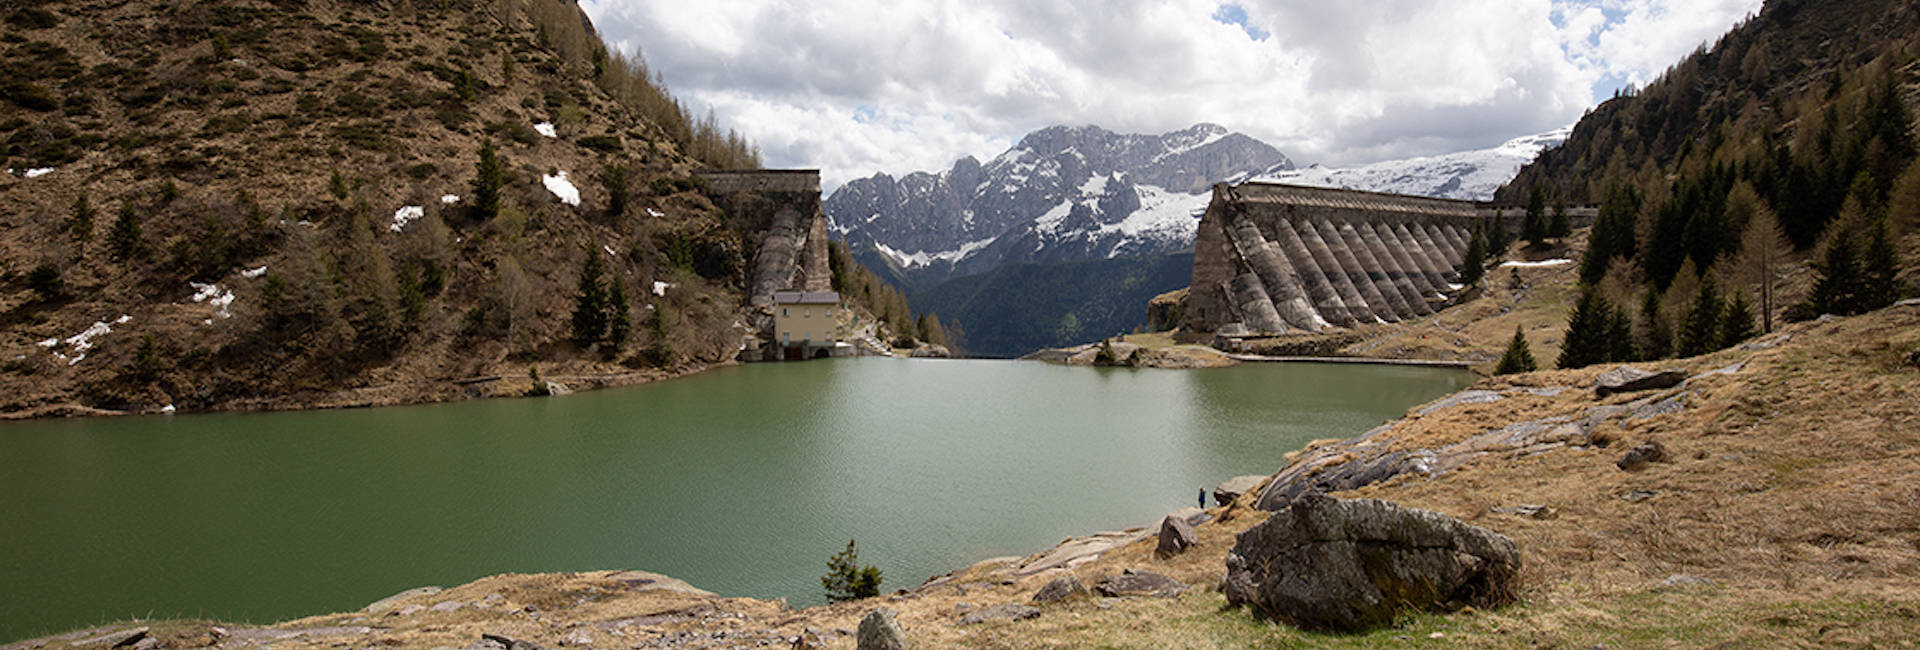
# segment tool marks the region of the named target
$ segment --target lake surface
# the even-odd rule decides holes
[[[670,382],[567,396],[359,410],[167,416],[0,423],[0,643],[131,616],[187,616],[262,623],[359,607],[406,588],[458,584],[496,573],[644,568],[724,594],[788,598],[795,606],[821,603],[819,578],[829,556],[857,537],[861,561],[884,570],[884,589],[905,588],[987,557],[1038,552],[1068,536],[1152,523],[1227,477],[1275,472],[1284,454],[1315,438],[1351,436],[1472,381],[1470,374],[1445,369],[1323,364],[1254,364],[1200,371],[1071,368],[1031,362],[851,359],[733,367]]]

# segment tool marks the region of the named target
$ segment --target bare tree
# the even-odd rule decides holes
[[[1762,201],[1752,194],[1752,188],[1742,181],[1728,199],[1729,224],[1745,223],[1741,231],[1740,251],[1735,265],[1742,283],[1755,285],[1759,290],[1761,319],[1764,332],[1771,333],[1775,308],[1774,293],[1779,267],[1790,249],[1784,232],[1774,212]],[[1738,209],[1745,214],[1734,214]]]

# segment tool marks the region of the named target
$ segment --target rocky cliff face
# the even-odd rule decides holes
[[[1292,169],[1292,162],[1275,148],[1217,125],[1200,124],[1184,130],[1157,135],[1119,134],[1096,127],[1052,127],[1029,134],[1015,147],[984,164],[967,156],[942,173],[917,172],[898,179],[882,174],[848,183],[827,199],[826,208],[834,235],[844,238],[867,261],[883,261],[904,272],[912,286],[927,287],[949,277],[978,273],[1006,263],[1057,262],[1168,252],[1190,246],[1207,187],[1218,180],[1267,171]]]

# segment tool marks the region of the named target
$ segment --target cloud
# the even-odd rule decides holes
[[[699,2],[582,0],[582,6],[612,43],[629,52],[640,50],[678,96],[703,113],[707,108],[760,145],[770,166],[822,168],[828,188],[871,173],[943,169],[962,155],[991,158],[1029,131],[1053,124],[1095,124],[1118,131],[1157,133],[1213,121],[1272,143],[1298,161],[1349,164],[1491,146],[1509,138],[1566,125],[1621,83],[1642,83],[1758,8],[1759,0],[1373,0],[1362,2],[1279,0],[1064,0],[1036,3],[1013,0],[933,0],[900,4],[870,0],[794,0]]]

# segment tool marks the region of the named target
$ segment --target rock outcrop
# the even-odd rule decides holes
[[[1661,389],[1668,388],[1679,384],[1688,377],[1684,371],[1672,370],[1656,372],[1648,371],[1626,366],[1621,366],[1597,377],[1594,386],[1596,394],[1602,397],[1617,393]]]
[[[1026,605],[1008,603],[969,612],[963,615],[959,621],[959,625],[971,625],[1000,620],[1012,621],[1025,620],[1039,617],[1042,613],[1038,608]]]
[[[1161,522],[1155,554],[1158,558],[1165,559],[1179,554],[1198,543],[1193,527],[1185,521],[1169,515]]]
[[[1226,595],[1230,604],[1251,606],[1261,614],[1312,629],[1359,631],[1387,623],[1406,609],[1442,609],[1465,605],[1483,608],[1503,605],[1513,599],[1513,581],[1521,565],[1519,553],[1508,537],[1439,514],[1372,499],[1342,500],[1315,493],[1298,498],[1290,507],[1239,535],[1227,559]]]
[[[1096,589],[1102,595],[1112,597],[1146,596],[1163,597],[1173,597],[1182,593],[1187,589],[1186,585],[1161,574],[1135,569],[1125,569],[1121,574],[1110,576],[1100,581]]]
[[[904,631],[895,619],[897,615],[892,609],[880,608],[867,613],[861,620],[858,627],[856,646],[858,650],[905,650],[909,647]]]
[[[1091,593],[1077,575],[1070,572],[1050,581],[1034,594],[1031,602],[1040,603],[1047,603],[1058,602],[1073,598],[1089,596]]]
[[[1264,475],[1249,475],[1231,478],[1219,484],[1212,492],[1213,497],[1218,505],[1230,505],[1242,495],[1257,489],[1268,477]]]

